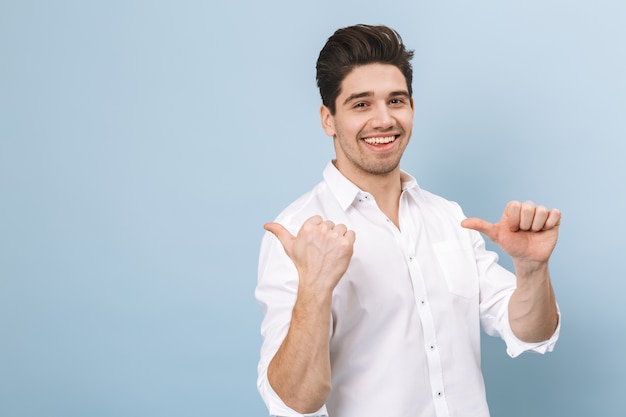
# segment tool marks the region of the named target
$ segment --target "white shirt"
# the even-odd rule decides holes
[[[329,163],[324,170],[324,180],[281,213],[276,220],[295,235],[305,220],[314,215],[345,225],[356,232],[354,253],[348,269],[333,292],[330,347],[332,390],[324,407],[309,416],[352,417],[364,416],[423,417],[489,417],[480,362],[480,325],[488,335],[499,336],[505,341],[508,354],[513,357],[529,350],[544,353],[553,349],[560,327],[548,341],[540,343],[525,343],[516,338],[509,326],[507,305],[516,284],[515,276],[497,264],[497,255],[486,250],[484,241],[478,232],[462,228],[459,223],[465,218],[458,205],[419,188],[414,178],[403,171],[399,213],[400,230],[381,211],[371,195],[360,190]],[[271,414],[277,416],[303,416],[284,405],[267,380],[267,367],[287,334],[298,285],[297,271],[278,240],[268,232],[262,240],[256,296],[265,315],[261,328],[263,341],[258,369],[258,389]]]

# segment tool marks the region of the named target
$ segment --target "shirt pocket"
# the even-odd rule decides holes
[[[475,259],[473,250],[462,245],[457,239],[433,243],[433,247],[437,260],[442,271],[449,291],[454,294],[463,297],[470,298],[476,296],[479,291],[478,279]]]

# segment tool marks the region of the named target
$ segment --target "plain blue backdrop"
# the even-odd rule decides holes
[[[356,23],[386,24],[396,28],[414,51],[415,130],[401,166],[416,176],[422,187],[460,203],[468,214],[496,221],[509,199],[530,199],[563,210],[563,224],[550,269],[563,315],[561,338],[553,354],[507,358],[501,340],[483,337],[483,364],[493,417],[604,416],[622,414],[626,377],[625,250],[626,30],[626,3],[621,0],[431,1],[184,1],[0,1],[0,417],[157,416],[264,416],[267,412],[255,389],[261,313],[253,297],[262,224],[321,179],[321,170],[333,154],[331,142],[320,129],[314,67],[319,50],[334,29]]]

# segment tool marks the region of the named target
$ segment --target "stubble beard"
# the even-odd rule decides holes
[[[388,155],[383,158],[377,158],[366,155],[366,153],[361,151],[360,144],[355,148],[359,151],[354,154],[346,151],[340,143],[344,155],[350,164],[363,174],[368,175],[381,176],[385,176],[390,174],[398,169],[404,149],[398,154]],[[363,139],[358,139],[356,140],[360,141]]]

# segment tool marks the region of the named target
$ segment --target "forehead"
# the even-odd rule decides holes
[[[391,92],[404,91],[408,91],[407,83],[405,78],[401,71],[395,65],[374,63],[355,67],[343,80],[341,86],[341,92],[338,97],[345,97],[363,92],[370,92],[376,94],[385,94]]]

